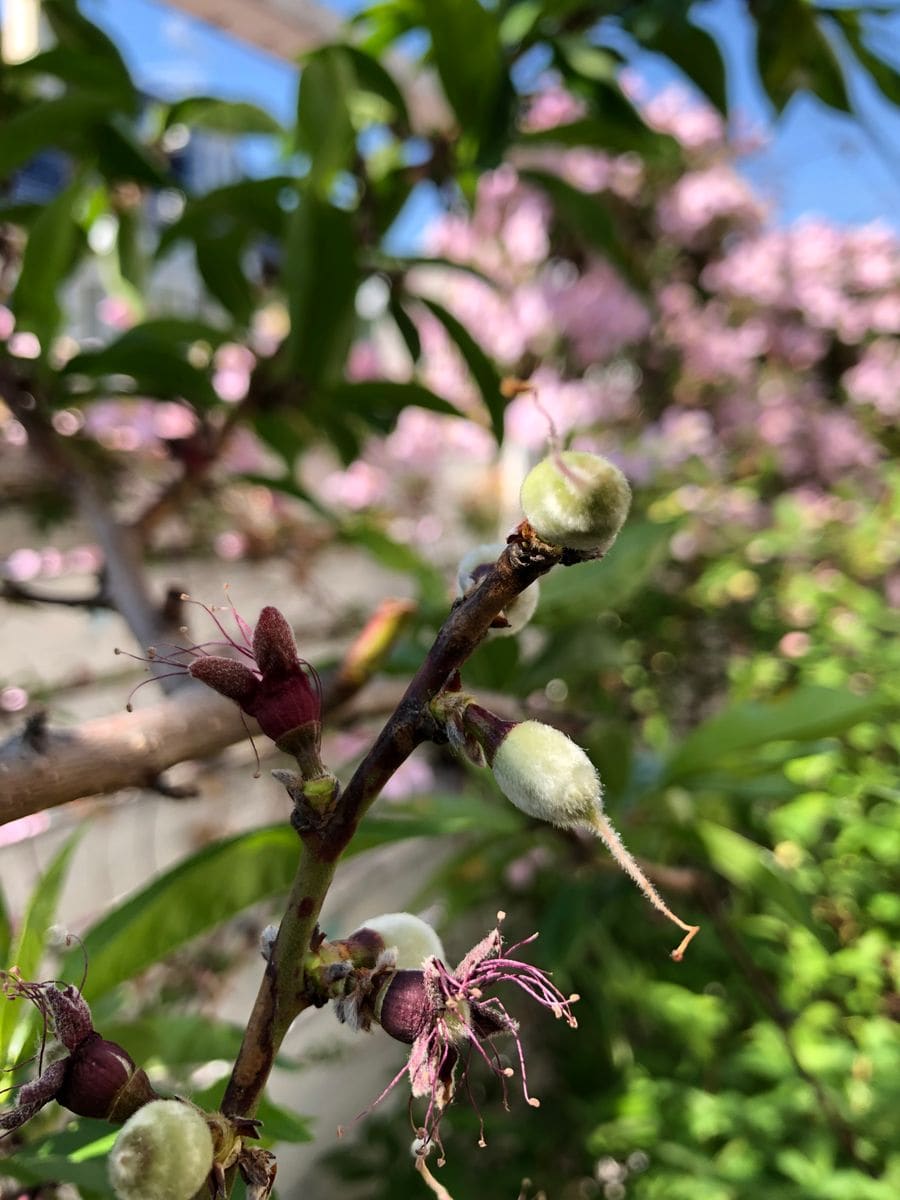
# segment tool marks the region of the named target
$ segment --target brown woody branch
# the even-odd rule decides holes
[[[0,824],[84,797],[112,792],[125,787],[149,787],[159,790],[159,774],[181,761],[206,758],[247,737],[248,726],[234,703],[197,684],[153,707],[101,717],[70,729],[51,729],[42,724],[39,743],[27,727],[0,745]],[[387,600],[381,604],[346,653],[334,675],[325,678],[323,700],[326,715],[347,702],[374,676],[414,608],[409,601]],[[396,691],[389,691],[389,699],[396,703]],[[384,712],[385,696],[378,701]]]
[[[338,861],[363,816],[393,774],[418,745],[435,731],[428,707],[485,637],[495,617],[522,591],[559,562],[581,561],[579,557],[539,542],[526,523],[513,538],[478,588],[451,611],[429,652],[389,720],[343,792],[326,828],[303,835],[301,858],[273,952],[266,969],[222,1103],[222,1110],[231,1117],[255,1115],[282,1040],[293,1021],[311,1002],[304,990],[303,957],[312,947],[320,911]]]

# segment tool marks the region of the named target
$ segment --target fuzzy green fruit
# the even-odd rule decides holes
[[[630,487],[623,473],[612,463],[601,456],[586,452],[568,451],[550,455],[535,466],[525,478],[521,491],[521,502],[525,516],[540,538],[549,544],[582,551],[606,552],[613,543],[627,516],[631,500]]]
[[[212,1137],[206,1121],[199,1111],[189,1104],[176,1100],[157,1100],[144,1105],[123,1126],[109,1155],[108,1168],[110,1182],[118,1200],[190,1200],[203,1185],[212,1168],[214,1155]]]
[[[396,948],[397,956],[395,965],[397,969],[411,969],[420,968],[426,959],[433,956],[445,961],[445,953],[441,939],[433,927],[422,919],[412,914],[402,912],[385,914],[366,920],[361,927],[373,930],[381,936],[387,948]]]

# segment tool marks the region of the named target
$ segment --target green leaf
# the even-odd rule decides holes
[[[869,75],[875,85],[886,99],[896,106],[900,106],[900,73],[882,57],[868,47],[863,40],[861,23],[857,11],[851,10],[832,10],[829,15],[837,20],[840,29],[862,67]]]
[[[401,335],[414,364],[418,362],[422,353],[421,341],[417,327],[406,311],[397,295],[392,291],[389,302],[389,311]]]
[[[244,1027],[195,1014],[166,1012],[145,1015],[130,1021],[103,1021],[103,1034],[107,1039],[127,1047],[133,1059],[145,1066],[153,1060],[159,1060],[169,1067],[189,1067],[215,1060],[234,1061],[243,1040]],[[296,1064],[285,1057],[279,1059],[277,1065],[284,1069],[296,1069]]]
[[[286,825],[255,831],[205,848],[167,872],[127,900],[93,926],[84,938],[90,968],[84,994],[91,1002],[202,933],[258,901],[288,890],[298,857],[296,834]],[[78,960],[74,955],[69,968]]]
[[[6,177],[19,167],[25,164],[39,151],[49,147],[70,148],[91,132],[96,122],[106,117],[109,109],[109,99],[107,95],[73,90],[64,96],[29,106],[21,112],[4,120],[3,135],[0,139],[0,177]]]
[[[357,414],[369,424],[380,430],[389,430],[402,410],[411,405],[459,417],[459,410],[447,401],[421,384],[413,382],[405,383],[381,380],[338,384],[329,390],[328,399],[341,406],[342,412]]]
[[[520,172],[522,179],[540,188],[548,195],[557,211],[567,224],[573,228],[587,244],[599,252],[620,269],[624,276],[636,286],[642,286],[633,262],[623,244],[622,236],[612,216],[606,198],[599,194],[583,192],[553,173],[526,168]]]
[[[881,702],[871,697],[858,697],[846,692],[821,687],[810,686],[797,689],[785,698],[770,704],[750,702],[738,705],[705,722],[692,732],[673,753],[667,765],[666,776],[671,781],[697,773],[732,756],[778,741],[804,741],[842,733],[879,710]]]
[[[10,964],[10,951],[12,940],[12,928],[4,894],[0,888],[0,963]]]
[[[107,180],[113,183],[124,181],[133,181],[148,187],[157,189],[172,185],[172,179],[165,168],[165,164],[137,141],[129,127],[122,121],[115,118],[98,124],[92,132],[92,147],[96,154],[98,168]]]
[[[115,375],[128,376],[134,382],[131,390],[158,398],[182,398],[200,407],[212,406],[219,402],[206,370],[195,367],[187,359],[181,346],[173,341],[166,328],[175,322],[162,322],[162,332],[153,321],[131,328],[114,342],[98,351],[84,352],[71,359],[62,370],[66,376],[85,375],[96,379]]]
[[[178,123],[191,128],[198,128],[221,134],[244,135],[276,135],[284,132],[283,126],[268,112],[254,104],[205,96],[191,96],[174,104],[169,108],[165,121],[166,129]]]
[[[560,125],[544,129],[525,131],[517,134],[517,141],[526,145],[549,144],[573,147],[591,146],[611,151],[643,153],[658,158],[663,148],[670,151],[675,145],[673,139],[642,126],[637,132],[629,122],[622,123],[618,118],[591,115]]]
[[[377,58],[358,47],[343,43],[342,48],[352,65],[355,73],[358,88],[380,97],[395,109],[397,116],[404,127],[410,127],[410,119],[405,97],[394,79]]]
[[[60,895],[65,881],[71,858],[80,837],[80,831],[76,831],[69,837],[40,878],[29,900],[18,935],[13,943],[9,963],[18,967],[24,980],[33,980],[37,978],[44,951],[47,929],[54,921]],[[28,1005],[28,1018],[19,1020],[17,1028],[14,1023],[19,1015],[14,1005],[4,1002],[0,1007],[0,1067],[18,1058],[32,1022],[30,1018],[34,1010]],[[73,956],[75,978],[80,978],[84,958],[79,954]]]
[[[81,58],[88,58],[94,65],[94,76],[90,82],[95,87],[98,79],[107,84],[115,79],[121,89],[129,95],[136,111],[138,97],[129,72],[115,43],[96,25],[81,14],[74,0],[44,0],[42,10],[52,29],[61,52],[71,54],[75,51]]]
[[[359,278],[356,256],[356,236],[352,214],[337,208],[308,191],[291,217],[287,244],[284,277],[287,289],[291,328],[287,345],[287,362],[290,375],[301,379],[309,386],[334,380],[340,376],[352,336],[355,318],[354,300]]]
[[[21,270],[11,302],[19,325],[36,333],[46,356],[51,340],[59,327],[62,315],[57,296],[63,281],[75,264],[77,250],[83,243],[82,233],[73,213],[83,191],[83,181],[79,178],[47,204],[31,226],[23,257]]]
[[[378,562],[387,569],[413,576],[418,582],[422,595],[429,603],[446,604],[446,584],[443,574],[424,559],[407,543],[396,541],[370,522],[363,520],[346,521],[338,531],[339,538],[347,543],[362,547]]]
[[[812,7],[803,0],[765,0],[753,10],[757,21],[757,57],[760,76],[766,91],[779,114],[797,91],[812,91],[826,104],[840,111],[850,112],[850,105],[840,65],[828,40],[817,23]]]
[[[504,431],[504,414],[506,401],[501,392],[501,381],[499,373],[485,352],[460,321],[439,303],[424,297],[418,297],[441,323],[461,353],[472,375],[490,417],[492,429],[498,444],[502,443]]]
[[[123,64],[119,67],[88,52],[57,45],[21,63],[4,65],[4,70],[12,82],[23,76],[34,76],[49,75],[61,80],[73,88],[106,93],[108,105],[118,107],[127,112],[136,110],[137,94]]]
[[[237,324],[243,327],[249,324],[255,307],[253,289],[243,269],[243,260],[246,248],[247,232],[240,230],[234,230],[222,236],[196,237],[195,248],[197,267],[205,286],[210,294],[233,318]]]
[[[724,65],[718,44],[710,34],[690,22],[685,11],[679,11],[669,8],[663,21],[653,21],[651,16],[642,27],[640,17],[632,24],[631,31],[647,48],[668,57],[701,90],[717,109],[724,114],[727,109],[726,75]]]
[[[541,581],[541,595],[534,621],[538,624],[561,626],[594,619],[599,611],[622,608],[634,593],[642,589],[650,575],[664,558],[672,532],[671,526],[636,521],[628,522],[604,559],[557,569]]]
[[[703,844],[715,869],[738,888],[745,890],[755,889],[804,925],[810,926],[812,922],[808,904],[792,882],[789,872],[780,866],[770,850],[728,828],[710,821],[698,820],[694,827]]]
[[[513,93],[507,72],[497,17],[475,0],[423,0],[420,7],[422,20],[431,35],[433,56],[446,96],[462,127],[463,139],[474,142],[473,159],[488,161],[496,153],[509,126]]]
[[[198,197],[189,198],[181,217],[161,235],[158,253],[163,254],[173,244],[182,239],[197,241],[214,240],[240,233],[247,235],[254,230],[277,238],[282,235],[285,219],[284,197],[296,198],[296,182],[287,176],[273,176],[265,178],[245,180],[216,189]]]
[[[342,46],[326,46],[312,52],[304,61],[299,87],[296,138],[297,148],[307,154],[310,160],[310,182],[323,199],[327,198],[337,173],[349,167],[355,148],[355,133],[350,115],[349,100],[355,81],[352,62]]]
[[[62,1156],[50,1154],[39,1154],[19,1149],[13,1158],[3,1160],[3,1173],[25,1184],[45,1184],[49,1182],[74,1185],[84,1197],[107,1197],[109,1193],[109,1183],[105,1159],[76,1162]]]

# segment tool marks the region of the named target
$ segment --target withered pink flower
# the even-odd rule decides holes
[[[443,1112],[454,1097],[456,1068],[461,1059],[464,1076],[473,1055],[478,1055],[501,1081],[505,1105],[507,1100],[506,1080],[516,1072],[502,1062],[492,1041],[503,1034],[513,1038],[526,1102],[536,1108],[540,1102],[529,1094],[523,1047],[516,1022],[498,997],[489,993],[499,984],[512,983],[574,1029],[578,1024],[570,1008],[579,996],[564,997],[544,970],[514,957],[516,951],[536,940],[537,933],[505,950],[500,929],[496,928],[465,956],[457,968],[451,971],[441,960],[431,956],[420,970],[391,970],[389,958],[370,976],[361,971],[362,986],[355,996],[352,991],[337,1004],[338,1016],[359,1028],[368,1028],[374,1019],[393,1038],[411,1045],[409,1061],[365,1112],[376,1106],[408,1072],[413,1096],[426,1098],[427,1105],[420,1131],[424,1153],[433,1144],[440,1146],[439,1127]]]
[[[105,1039],[94,1030],[90,1010],[77,987],[52,981],[32,982],[22,980],[17,971],[0,972],[0,988],[9,1000],[24,998],[32,1002],[41,1014],[44,1024],[41,1046],[38,1056],[38,1077],[20,1087],[16,1105],[0,1115],[0,1131],[7,1133],[22,1126],[53,1099],[77,1115],[104,1118],[114,1123],[123,1121],[145,1103],[158,1097],[145,1074],[121,1046]],[[51,1031],[69,1054],[43,1066],[47,1036]]]
[[[201,604],[201,608],[211,617],[222,639],[175,649],[170,654],[162,654],[153,647],[148,653],[149,661],[172,667],[172,674],[188,674],[236,703],[244,713],[255,718],[264,733],[277,742],[297,729],[311,730],[318,745],[321,715],[321,683],[315,670],[299,656],[291,627],[279,610],[272,606],[263,607],[254,630],[232,607],[238,634],[232,637],[212,608]],[[227,657],[211,651],[228,648],[239,657]]]

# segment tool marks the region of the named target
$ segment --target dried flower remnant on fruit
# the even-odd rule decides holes
[[[502,792],[515,806],[528,815],[564,829],[586,829],[600,837],[616,861],[642,891],[652,905],[687,934],[670,956],[679,962],[700,927],[684,923],[667,905],[624,845],[618,833],[604,812],[602,784],[595,768],[584,751],[562,732],[550,726],[534,721],[515,723],[504,720],[473,702],[462,711],[465,734],[478,742]]]
[[[118,1200],[189,1200],[203,1186],[213,1166],[213,1139],[206,1120],[197,1108],[182,1100],[160,1099],[146,1105],[130,1117],[119,1133],[108,1159],[108,1172],[111,1185]]]
[[[372,972],[359,972],[347,980],[349,988],[358,987],[355,1009],[358,1027],[366,1029],[375,1021],[393,1038],[411,1046],[409,1061],[365,1112],[371,1111],[408,1073],[413,1096],[426,1099],[426,1109],[421,1126],[424,1143],[440,1145],[439,1126],[444,1111],[454,1098],[457,1066],[467,1073],[473,1055],[480,1057],[503,1084],[504,1101],[508,1100],[506,1080],[515,1074],[514,1068],[502,1064],[492,1039],[508,1034],[514,1042],[524,1096],[529,1104],[537,1108],[540,1102],[529,1094],[523,1049],[516,1023],[501,1000],[491,992],[500,984],[512,983],[574,1028],[578,1025],[570,1007],[579,997],[562,995],[546,972],[515,957],[515,952],[536,939],[536,934],[506,949],[498,927],[474,947],[453,972],[437,957],[428,958],[421,969],[397,969],[391,964]],[[346,1012],[338,1002],[338,1016]],[[479,1144],[484,1144],[483,1129]]]
[[[521,501],[524,514],[538,536],[549,544],[575,550],[603,554],[610,548],[626,519],[631,504],[631,491],[625,476],[613,463],[599,455],[576,451],[554,451],[531,470],[522,484]]]
[[[35,1005],[43,1019],[41,1048],[38,1054],[38,1077],[20,1087],[16,1105],[0,1115],[0,1130],[8,1132],[22,1126],[52,1099],[79,1116],[102,1118],[117,1123],[125,1120],[140,1107],[158,1096],[146,1076],[121,1046],[105,1039],[94,1030],[90,1010],[77,987],[52,981],[30,982],[22,979],[17,971],[0,972],[0,987],[9,1000],[25,998]],[[68,1054],[44,1066],[44,1060],[47,1038],[52,1032]]]
[[[318,745],[321,728],[321,683],[315,670],[299,656],[291,627],[281,612],[273,606],[264,607],[253,630],[232,607],[231,612],[238,629],[237,637],[228,632],[214,609],[201,604],[201,608],[213,619],[222,639],[175,649],[164,655],[154,648],[148,652],[149,661],[172,668],[171,674],[188,674],[236,703],[244,713],[254,718],[267,736],[289,750],[292,736],[299,730]],[[230,650],[239,657],[234,658],[211,652],[220,649]]]

